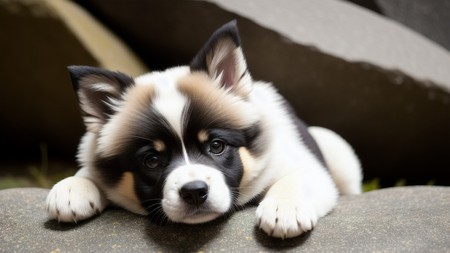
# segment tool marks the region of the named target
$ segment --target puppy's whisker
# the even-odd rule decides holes
[[[152,211],[154,210],[154,207],[157,207],[158,209],[159,205],[160,204],[154,203],[156,204],[152,204],[150,205],[145,207],[146,210],[151,212]]]
[[[146,210],[149,211],[154,209],[154,207],[161,208],[160,205],[161,207],[160,203],[154,203],[152,204],[151,204],[145,207]]]
[[[159,207],[152,212],[157,221],[159,221],[159,226],[163,226],[165,224],[169,223],[170,221],[164,212],[162,208],[163,207]]]
[[[152,209],[148,214],[149,218],[150,216],[152,220],[160,221],[158,225],[162,226],[168,219],[163,210],[161,206],[159,206],[157,207]]]

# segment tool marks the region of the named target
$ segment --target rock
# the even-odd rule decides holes
[[[437,0],[433,1],[423,0],[370,0],[366,1],[354,0],[347,0],[356,4],[361,5],[384,16],[388,17],[420,33],[443,46],[448,50],[450,50],[450,34],[446,31],[450,30],[450,2],[446,0]]]
[[[83,9],[71,1],[59,0],[6,0],[0,2],[0,47],[2,54],[0,58],[0,77],[1,83],[0,102],[2,123],[0,127],[0,140],[1,160],[18,158],[22,161],[31,157],[40,157],[39,148],[41,142],[47,143],[51,155],[65,155],[73,159],[79,139],[84,129],[79,110],[66,67],[75,64],[80,64],[105,67],[110,69],[121,70],[134,75],[142,74],[148,70],[128,47]]]
[[[319,1],[293,0],[281,1],[259,0],[248,1],[232,0],[186,1],[144,1],[140,0],[107,2],[99,0],[76,0],[115,31],[132,47],[137,51],[145,62],[155,69],[188,63],[197,50],[215,29],[231,19],[237,19],[250,72],[258,79],[272,81],[293,105],[300,116],[309,124],[323,126],[333,129],[349,140],[361,158],[366,179],[380,177],[384,185],[391,185],[399,179],[405,179],[408,184],[424,184],[431,180],[438,184],[450,185],[448,148],[450,144],[450,70],[450,55],[448,51],[417,33],[386,18],[347,2],[331,0]]]
[[[313,231],[298,238],[284,240],[269,238],[255,226],[254,206],[233,214],[227,218],[207,224],[197,225],[175,225],[159,226],[151,224],[145,217],[135,215],[121,209],[109,208],[101,216],[76,224],[63,224],[47,219],[44,201],[48,190],[36,188],[11,189],[0,191],[0,252],[222,252],[262,252],[283,250],[289,252],[303,251],[308,252],[446,252],[450,251],[450,195],[450,187],[400,187],[375,191],[356,196],[342,197],[336,209],[321,220]]]

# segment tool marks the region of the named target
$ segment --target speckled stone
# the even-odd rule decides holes
[[[184,225],[170,225],[161,227],[152,224],[145,218],[120,209],[109,208],[99,217],[73,225],[63,224],[47,219],[44,202],[48,190],[33,188],[0,190],[0,252],[182,252],[266,252],[275,250],[317,252],[450,252],[450,187],[402,187],[379,190],[357,196],[343,197],[334,211],[320,220],[316,228],[311,232],[295,239],[281,240],[267,237],[255,225],[254,208],[248,208],[232,215],[228,218],[208,224],[192,226]]]

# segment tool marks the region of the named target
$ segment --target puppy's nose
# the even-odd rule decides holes
[[[183,200],[187,203],[193,205],[198,206],[204,203],[206,200],[208,196],[208,185],[203,181],[192,181],[182,186],[180,190],[180,195]]]

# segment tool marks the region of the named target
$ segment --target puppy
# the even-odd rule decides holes
[[[64,222],[77,222],[101,213],[110,202],[137,214],[146,215],[156,223],[170,222],[196,224],[213,220],[251,202],[259,202],[256,212],[257,225],[270,236],[282,238],[294,237],[312,229],[319,218],[330,212],[336,204],[339,194],[356,194],[361,192],[361,169],[357,158],[350,146],[336,134],[324,128],[308,127],[294,115],[293,111],[271,84],[253,80],[250,74],[242,51],[236,22],[232,21],[219,29],[213,34],[188,66],[176,67],[134,78],[122,73],[84,66],[70,66],[69,71],[87,130],[79,146],[78,160],[81,168],[76,174],[61,181],[52,188],[46,200],[49,217]]]

